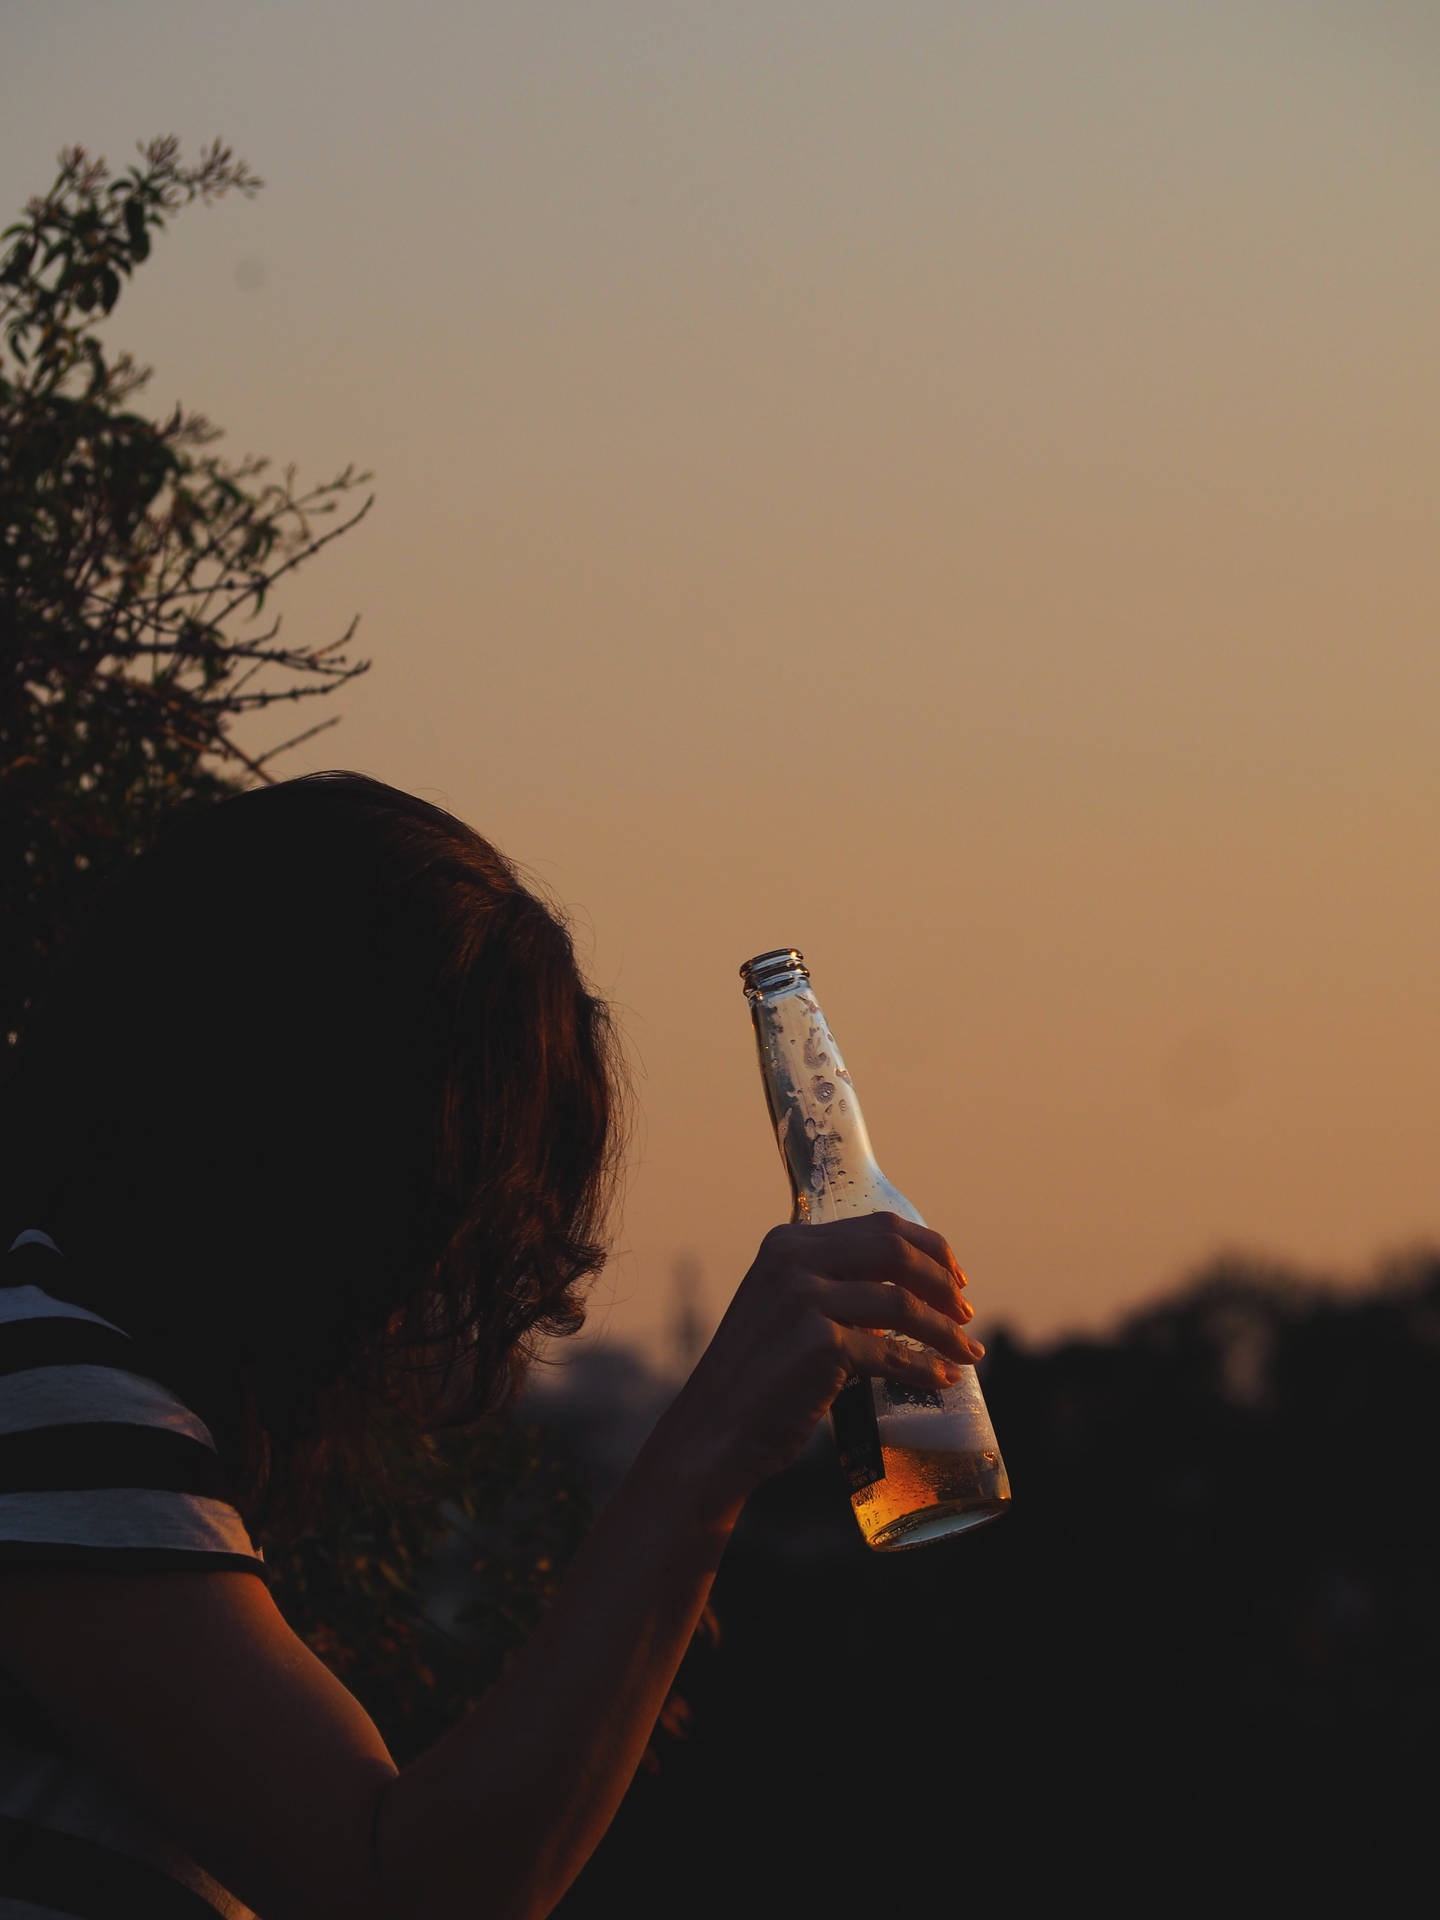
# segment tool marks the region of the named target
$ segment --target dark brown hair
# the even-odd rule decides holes
[[[110,887],[89,930],[70,950],[10,1091],[8,1224],[51,1230],[89,1302],[165,1355],[164,1365],[223,1437],[242,1511],[289,1531],[307,1516],[326,1463],[354,1461],[380,1409],[403,1408],[418,1426],[469,1420],[502,1402],[538,1336],[574,1331],[583,1319],[582,1282],[600,1266],[616,1158],[621,1079],[608,1011],[582,982],[566,926],[486,840],[441,809],[359,775],[332,772],[260,788],[187,816]]]

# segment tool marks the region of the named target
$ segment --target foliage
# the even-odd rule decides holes
[[[275,585],[361,519],[371,502],[352,503],[367,477],[348,467],[326,482],[301,489],[292,468],[275,477],[265,459],[226,460],[214,449],[220,433],[203,415],[180,407],[156,421],[133,408],[151,370],[105,344],[102,327],[156,237],[183,207],[256,192],[262,183],[218,141],[187,165],[173,137],[142,145],[139,163],[117,176],[78,146],[62,153],[57,179],[0,238],[10,243],[0,262],[0,822],[0,1030],[15,1044],[38,978],[104,875],[148,842],[168,810],[216,799],[319,727],[260,754],[247,751],[233,734],[236,721],[275,703],[325,695],[366,669],[345,653],[355,625],[327,644],[290,645],[267,608]]]
[[[1406,1914],[1434,1861],[1430,1807],[1440,1659],[1440,1252],[1384,1265],[1363,1289],[1232,1258],[1100,1337],[1035,1348],[992,1328],[981,1371],[1016,1498],[998,1524],[909,1552],[876,1555],[863,1545],[830,1450],[816,1449],[753,1495],[715,1584],[725,1640],[686,1680],[695,1720],[683,1758],[633,1794],[562,1910],[563,1920],[708,1920],[746,1910],[856,1915],[897,1911],[1041,1913],[1076,1903],[1076,1887],[1104,1888],[1104,1912],[1120,1916],[1222,1911],[1330,1912],[1346,1848],[1361,1859],[1366,1914]]]
[[[289,1624],[363,1701],[401,1764],[433,1742],[495,1679],[538,1622],[590,1519],[590,1502],[577,1473],[542,1428],[499,1427],[443,1436],[417,1448],[413,1437],[382,1436],[389,1484],[381,1494],[363,1486],[335,1486],[324,1522],[289,1546],[267,1552],[273,1593]]]
[[[302,1538],[266,1552],[272,1593],[287,1622],[364,1703],[400,1765],[430,1746],[490,1687],[540,1621],[594,1516],[592,1477],[562,1429],[546,1423],[511,1424],[497,1420],[481,1429],[443,1434],[418,1445],[410,1432],[378,1431],[384,1467],[384,1488],[338,1483],[332,1487],[324,1519]],[[693,1718],[687,1696],[675,1687],[667,1697],[643,1764],[657,1773],[666,1743],[688,1736]],[[696,1635],[702,1649],[719,1641],[718,1622],[708,1607]]]

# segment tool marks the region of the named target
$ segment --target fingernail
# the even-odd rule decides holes
[[[966,1370],[964,1365],[951,1361],[943,1361],[941,1365],[941,1371],[947,1383],[952,1384],[959,1380]]]
[[[965,1344],[976,1359],[982,1357],[986,1350],[983,1344],[977,1340],[967,1337]]]

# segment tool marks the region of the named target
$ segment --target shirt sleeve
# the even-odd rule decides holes
[[[264,1563],[235,1507],[223,1495],[219,1456],[210,1429],[170,1389],[147,1373],[143,1356],[122,1329],[34,1284],[0,1286],[0,1563],[77,1563],[112,1569],[242,1569],[262,1573]]]

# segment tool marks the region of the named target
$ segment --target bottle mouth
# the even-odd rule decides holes
[[[789,985],[808,980],[810,976],[802,952],[792,947],[766,951],[743,963],[739,969],[745,994],[752,999],[781,984]]]

